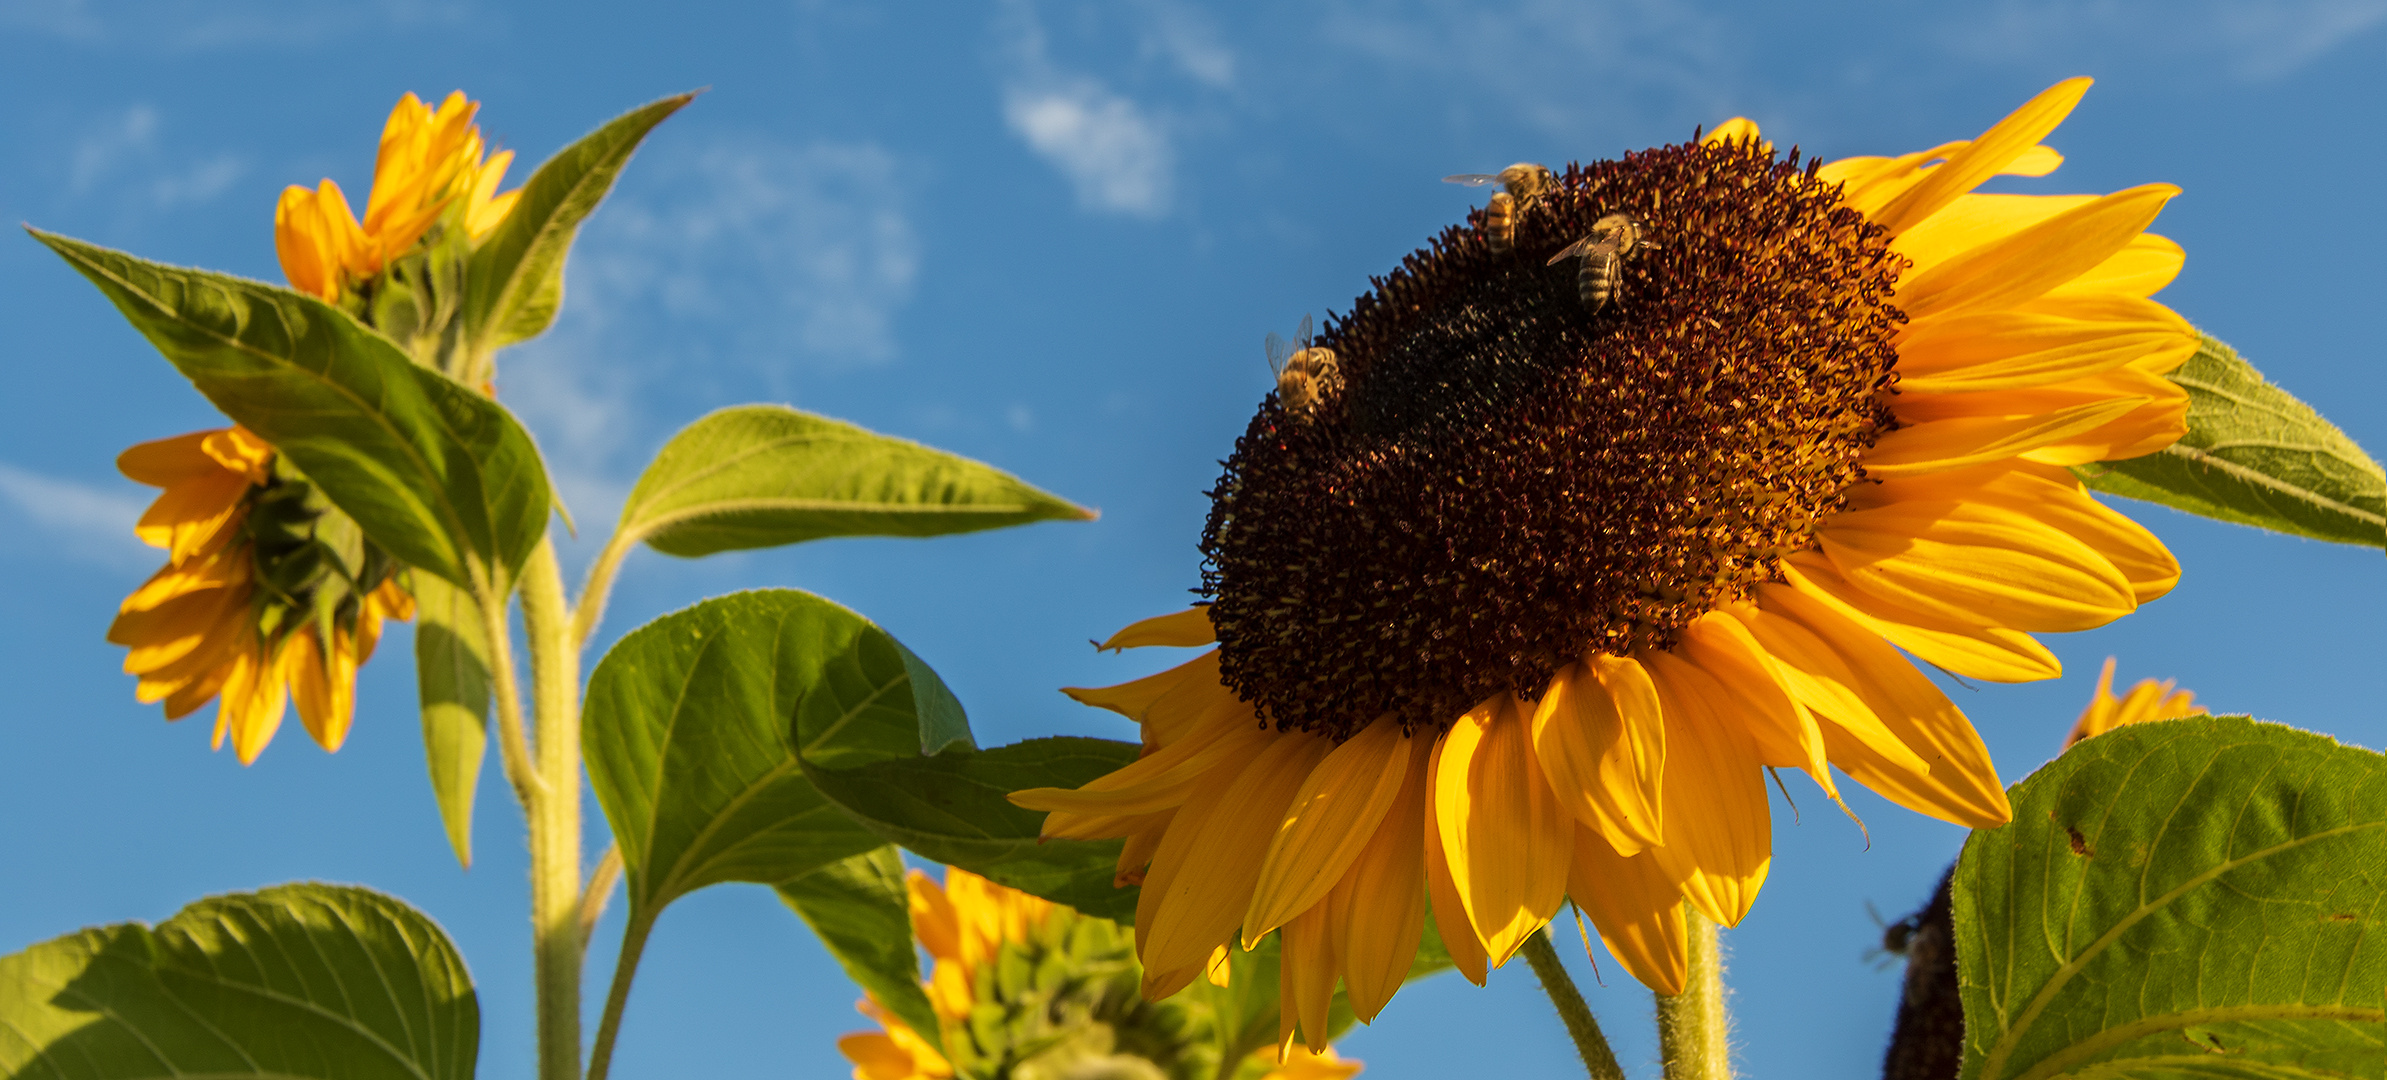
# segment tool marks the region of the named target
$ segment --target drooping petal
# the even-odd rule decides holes
[[[1610,953],[1634,976],[1656,993],[1667,995],[1682,994],[1687,978],[1687,938],[1681,914],[1682,894],[1650,852],[1628,857],[1620,854],[1591,829],[1578,824],[1569,875],[1569,896],[1590,918]]]
[[[1276,734],[1255,724],[1221,724],[1160,749],[1076,789],[1038,788],[1012,792],[1007,799],[1022,808],[1074,815],[1114,817],[1146,815],[1184,804],[1201,784],[1218,782],[1222,767],[1249,759],[1275,740]],[[1069,827],[1065,821],[1048,820],[1044,835],[1049,838],[1094,839]]]
[[[1353,1014],[1363,1023],[1372,1021],[1404,982],[1420,946],[1426,910],[1425,850],[1420,841],[1427,830],[1426,808],[1435,740],[1421,734],[1407,739],[1404,749],[1404,784],[1362,852],[1323,902],[1340,937],[1336,945]]]
[[[2011,810],[1990,755],[1969,721],[1934,684],[1878,635],[1806,590],[1768,583],[1757,590],[1762,609],[1803,626],[1838,656],[1847,675],[1846,687],[1908,751],[1902,755],[1885,753],[1875,740],[1856,738],[1847,728],[1825,730],[1833,762],[1853,778],[1902,806],[1971,828],[1995,827],[2011,818]]]
[[[1436,822],[1451,874],[1470,923],[1495,966],[1500,965],[1553,915],[1564,898],[1567,862],[1571,854],[1573,817],[1550,789],[1532,753],[1530,722],[1509,694],[1502,693],[1458,719],[1444,736],[1434,775]]]
[[[1870,753],[1916,774],[1927,772],[1930,766],[1896,737],[1865,700],[1860,679],[1833,648],[1803,624],[1761,606],[1739,605],[1730,611],[1776,660],[1786,688],[1817,716],[1827,749],[1837,744],[1835,734],[1860,742]],[[1759,589],[1784,589],[1769,583]]]
[[[1774,660],[1741,622],[1718,610],[1704,615],[1682,629],[1682,642],[1673,655],[1698,666],[1724,694],[1716,700],[1722,718],[1748,733],[1763,765],[1804,769],[1837,802],[1821,732],[1813,716],[1788,690]]]
[[[353,695],[357,665],[353,645],[347,635],[335,632],[334,647],[328,651],[321,647],[315,627],[308,627],[292,634],[286,646],[292,695],[301,720],[311,737],[327,752],[335,752],[343,745],[353,717]]]
[[[1718,711],[1732,701],[1720,686],[1696,666],[1667,652],[1653,651],[1637,655],[1657,686],[1669,728],[1664,795],[1667,843],[1647,852],[1687,899],[1721,924],[1734,925],[1748,912],[1771,866],[1770,814],[1757,748],[1740,726]]]
[[[1146,726],[1146,745],[1163,745],[1172,741],[1222,697],[1233,696],[1218,680],[1219,659],[1215,649],[1187,662],[1143,678],[1105,688],[1064,688],[1062,692],[1079,703],[1112,711]]]
[[[1581,823],[1599,831],[1617,850],[1632,853],[1661,842],[1664,724],[1654,686],[1636,661],[1595,652],[1558,672],[1534,710],[1532,724],[1534,754],[1557,797]]]
[[[1268,847],[1304,779],[1332,747],[1330,740],[1305,733],[1280,733],[1231,782],[1211,787],[1184,805],[1157,853],[1138,905],[1137,922],[1140,950],[1148,970],[1164,971],[1201,964],[1213,949],[1234,933],[1248,905]]]
[[[1318,905],[1357,860],[1392,807],[1410,771],[1408,739],[1398,722],[1388,717],[1378,720],[1332,749],[1303,782],[1267,850],[1258,882],[1242,921],[1242,945],[1247,949],[1296,915]]]
[[[1424,843],[1424,859],[1431,913],[1441,940],[1457,971],[1480,987],[1485,984],[1489,959],[1469,920],[1442,837],[1439,777],[1448,744],[1447,735],[1435,740],[1426,775],[1426,806],[1421,824]]]
[[[2024,461],[1909,479],[1891,479],[1868,487],[1851,499],[1850,507],[1858,508],[1903,502],[1914,504],[1961,502],[2001,508],[2011,514],[2030,518],[2077,540],[2105,558],[2130,585],[2136,602],[2143,604],[2166,594],[2180,577],[2180,565],[2158,538],[2132,519],[2090,497],[2079,480],[2063,469]]]
[[[1280,1058],[1295,1038],[1297,1022],[1302,1040],[1313,1051],[1323,1051],[1329,1043],[1329,1014],[1338,977],[1329,911],[1324,905],[1316,905],[1284,924],[1280,938]]]

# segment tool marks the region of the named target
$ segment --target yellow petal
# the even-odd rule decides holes
[[[1119,823],[1125,839],[1116,867],[1113,887],[1122,888],[1141,885],[1146,871],[1176,812],[1168,810]]]
[[[223,689],[219,707],[217,746],[229,732],[238,758],[243,765],[252,764],[271,740],[286,712],[286,685],[280,650],[251,640],[249,645],[238,650]]]
[[[2054,85],[1997,123],[1931,173],[1919,184],[1871,218],[1895,235],[1925,220],[1959,196],[2005,170],[2063,122],[2091,84],[2090,78],[2073,78]]]
[[[1120,630],[1099,646],[1104,651],[1149,646],[1170,646],[1195,647],[1215,643],[1216,635],[1210,620],[1207,606],[1197,606],[1181,612],[1141,620]]]
[[[1908,257],[1915,264],[1900,276],[1908,280],[1982,244],[2000,239],[2059,214],[2093,202],[2096,196],[2066,195],[1966,194],[1921,223],[1896,236],[1891,250]]]
[[[1963,312],[2009,306],[2038,296],[2093,269],[2127,247],[2181,190],[2170,184],[2149,184],[2113,193],[1956,256],[1899,284],[1895,303],[1912,319],[1950,316]]]
[[[1967,392],[2035,387],[2095,375],[2126,364],[2155,374],[2173,369],[2196,351],[2202,338],[2190,324],[2162,304],[2126,295],[2036,299],[2023,308],[1955,316],[1915,323],[1899,342],[1897,368],[1900,392]]]
[[[1509,694],[1502,693],[1458,719],[1444,736],[1435,768],[1435,822],[1454,883],[1471,924],[1495,966],[1500,966],[1553,915],[1564,899],[1567,862],[1572,850],[1573,817],[1550,789],[1532,753],[1530,722]]]
[[[1315,907],[1358,858],[1398,796],[1409,771],[1408,737],[1395,719],[1381,718],[1335,747],[1305,779],[1268,848],[1258,882],[1242,921],[1242,944],[1247,950],[1299,913]]]
[[[1816,534],[1825,556],[1858,589],[1892,603],[1949,621],[2041,632],[2084,630],[2103,625],[2136,608],[2133,587],[2111,563],[2087,545],[2021,511],[1978,503],[1904,502],[1874,509],[1843,512],[1827,520]]]
[[[1912,773],[1927,773],[1929,766],[1891,732],[1864,697],[1861,680],[1834,649],[1804,625],[1776,611],[1757,606],[1741,605],[1729,609],[1775,659],[1787,689],[1820,719],[1820,733],[1828,751],[1844,739],[1852,739],[1866,747],[1870,753]],[[1762,596],[1766,589],[1792,590],[1771,584],[1759,588]],[[1841,755],[1831,754],[1831,761],[1840,763]]]
[[[2137,522],[2091,497],[2081,483],[2065,469],[2024,462],[2009,466],[1990,466],[1920,478],[1890,480],[1871,486],[1849,504],[1854,508],[1900,502],[1967,502],[2001,508],[2014,515],[2028,517],[2078,540],[2109,561],[2131,586],[2135,601],[2143,604],[2166,594],[2178,581],[2181,567],[2161,541]]]
[[[1231,937],[1248,905],[1269,845],[1304,779],[1333,746],[1328,739],[1304,733],[1279,734],[1230,783],[1216,784],[1184,805],[1162,843],[1138,903],[1137,929],[1146,968],[1162,971],[1200,965],[1215,947]]]
[[[2184,249],[2174,241],[2156,234],[2142,233],[2121,250],[2085,273],[2049,291],[2048,297],[2084,295],[2114,295],[2145,298],[2152,296],[2173,281],[2184,266]]]
[[[1292,1041],[1297,1023],[1304,1043],[1314,1051],[1323,1051],[1329,1043],[1329,1014],[1338,977],[1327,907],[1317,904],[1284,925],[1280,940],[1280,1054]]]
[[[1682,918],[1682,895],[1650,852],[1628,857],[1619,854],[1591,829],[1578,824],[1569,875],[1569,895],[1589,917],[1609,952],[1637,979],[1659,995],[1680,995],[1687,980],[1687,938]]]
[[[1478,986],[1486,984],[1488,957],[1470,922],[1442,839],[1439,783],[1435,782],[1441,770],[1449,739],[1446,734],[1435,742],[1426,777],[1426,804],[1421,830],[1424,840],[1424,859],[1431,913],[1444,948],[1452,958],[1455,969]]]
[[[1682,629],[1682,640],[1674,655],[1699,667],[1724,694],[1716,700],[1720,719],[1739,725],[1750,736],[1762,765],[1804,769],[1837,802],[1820,728],[1811,713],[1786,690],[1774,660],[1740,621],[1716,610],[1702,616]]]
[[[1848,677],[1846,686],[1903,748],[1904,753],[1889,754],[1873,739],[1856,737],[1852,728],[1825,728],[1833,762],[1853,778],[1899,805],[1971,828],[1995,827],[2010,819],[2011,810],[1990,755],[1971,724],[1934,684],[1878,635],[1811,594],[1798,588],[1768,583],[1756,590],[1762,609],[1800,625],[1837,654]]]
[[[1046,788],[1026,789],[1009,794],[1009,802],[1027,809],[1115,817],[1151,814],[1183,805],[1200,785],[1218,782],[1277,738],[1277,734],[1254,723],[1219,725],[1179,741],[1075,789]],[[1059,822],[1047,821],[1046,838],[1094,839],[1068,830]]]
[[[2028,633],[2003,627],[1988,627],[1951,622],[1893,604],[1855,588],[1818,552],[1800,552],[1785,559],[1784,572],[1789,584],[1925,661],[1961,676],[1993,682],[2018,683],[2059,677],[2062,666],[2056,657]]]
[[[1144,741],[1149,745],[1164,745],[1175,740],[1223,698],[1233,698],[1232,692],[1219,683],[1219,659],[1215,649],[1176,667],[1126,683],[1100,688],[1064,688],[1062,692],[1082,704],[1107,709],[1147,726]]]
[[[1534,753],[1555,794],[1577,821],[1598,831],[1619,851],[1633,853],[1661,842],[1664,726],[1654,686],[1635,660],[1595,653],[1557,673],[1532,715]]]
[[[353,646],[335,632],[335,645],[328,655],[320,646],[315,627],[308,627],[293,634],[286,646],[291,692],[303,726],[326,752],[335,752],[343,745],[353,717],[353,691],[356,668]]]
[[[1713,679],[1693,665],[1669,653],[1651,651],[1637,656],[1657,686],[1669,728],[1664,794],[1667,843],[1646,852],[1688,901],[1723,925],[1736,925],[1754,902],[1771,865],[1770,813],[1757,749],[1742,727],[1717,711],[1729,699]]]
[[[1908,476],[1969,466],[2014,457],[2079,437],[2125,417],[2146,401],[2142,398],[2091,400],[2047,414],[2006,417],[1965,416],[1917,422],[1883,434],[1862,460],[1866,473],[1874,477]]]
[[[1361,853],[1324,901],[1337,933],[1336,951],[1341,960],[1348,998],[1356,1018],[1370,1023],[1405,981],[1421,942],[1426,906],[1425,856],[1421,841],[1435,740],[1421,733],[1406,740],[1403,787]]]

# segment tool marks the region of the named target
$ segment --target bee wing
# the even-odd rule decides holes
[[[1282,375],[1293,352],[1281,336],[1272,331],[1266,335],[1265,348],[1268,361],[1273,374]]]
[[[1311,347],[1313,339],[1313,323],[1310,315],[1305,313],[1298,327],[1296,339],[1299,349],[1306,351]]]
[[[1443,177],[1443,182],[1451,184],[1473,187],[1478,187],[1493,183],[1499,182],[1500,178],[1497,174],[1454,174]]]
[[[1585,236],[1549,258],[1545,265],[1554,265],[1566,259],[1579,256],[1586,252],[1596,241],[1595,236]]]

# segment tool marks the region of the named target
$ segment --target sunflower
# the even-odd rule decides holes
[[[514,156],[511,150],[484,157],[484,145],[474,118],[480,106],[455,90],[434,110],[410,92],[400,99],[384,127],[364,220],[360,224],[339,185],[326,177],[315,190],[295,185],[284,190],[276,211],[276,248],[284,273],[295,289],[335,302],[416,246],[455,207],[469,239],[478,240],[497,226],[518,198],[521,191],[495,192]]]
[[[345,544],[304,481],[277,471],[273,447],[238,426],[137,444],[118,457],[119,469],[132,480],[164,489],[135,527],[141,540],[167,551],[168,563],[123,601],[107,640],[129,648],[124,670],[138,677],[136,697],[144,703],[163,701],[168,720],[178,719],[220,697],[213,744],[220,749],[228,735],[242,764],[252,763],[273,737],[293,697],[306,730],[329,752],[341,747],[351,722],[356,669],[373,654],[384,618],[411,618],[413,600],[357,537]]]
[[[2141,679],[2124,697],[2116,699],[2111,691],[2117,661],[2109,656],[2104,664],[2096,691],[2066,739],[2066,747],[2126,725],[2210,714],[2208,710],[2195,704],[2193,691],[2176,690],[2176,680]]]
[[[1134,933],[1154,999],[1190,983],[1215,948],[1280,932],[1285,1026],[1317,1046],[1338,981],[1360,1019],[1374,1018],[1405,978],[1429,914],[1461,971],[1479,983],[1572,897],[1626,968],[1661,994],[1681,993],[1686,973],[1684,904],[1726,926],[1749,911],[1771,863],[1766,770],[1798,768],[1838,799],[1831,767],[1912,810],[1975,828],[2005,823],[2011,812],[1987,751],[1968,721],[1904,654],[1966,677],[2012,683],[2058,675],[2057,659],[2030,635],[2100,626],[2171,589],[2179,567],[2154,535],[2092,499],[2065,467],[2152,453],[2185,433],[2186,394],[2161,376],[2194,353],[2198,334],[2150,296],[2179,271],[2181,248],[2144,231],[2177,188],[2155,184],[2097,197],[1975,194],[1990,176],[2047,174],[2062,158],[2041,144],[2087,89],[2079,78],[2052,87],[1978,137],[1896,157],[1801,162],[1737,119],[1703,139],[1564,170],[1512,169],[1507,202],[1415,252],[1319,336],[1325,392],[1267,398],[1226,464],[1203,540],[1205,604],[1127,627],[1106,645],[1216,646],[1162,674],[1072,696],[1141,723],[1141,759],[1079,788],[1016,792],[1054,838],[1124,838],[1118,881],[1141,884]]]
[[[948,1046],[955,1046],[965,1063],[962,1069],[876,1000],[867,997],[856,1006],[883,1030],[842,1036],[838,1048],[854,1065],[855,1080],[942,1080],[956,1076],[1217,1076],[1216,1063],[1202,1059],[1195,1048],[1205,1034],[1197,1017],[1115,999],[1108,991],[1111,975],[1133,974],[1135,963],[1118,940],[1115,926],[961,870],[949,869],[942,885],[916,870],[907,879],[913,933],[934,964],[924,987]],[[1234,1072],[1258,1080],[1346,1080],[1360,1071],[1360,1063],[1303,1049],[1274,1064],[1253,1057]]]

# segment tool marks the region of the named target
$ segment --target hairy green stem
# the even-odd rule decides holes
[[[510,587],[483,582],[473,592],[482,617],[484,635],[488,642],[492,690],[499,726],[499,742],[504,773],[526,815],[530,815],[540,787],[527,737],[518,677],[512,656],[511,628],[507,615]]]
[[[543,539],[524,567],[520,595],[532,669],[535,739],[533,752],[538,784],[529,812],[539,1072],[540,1080],[580,1080],[580,1003],[584,941],[581,931],[582,851],[579,647],[552,542]]]
[[[1723,985],[1718,925],[1687,903],[1680,908],[1688,940],[1688,972],[1684,994],[1673,996],[1657,995],[1656,1008],[1665,1080],[1732,1080],[1729,1056],[1729,1022]]]
[[[1623,1080],[1624,1074],[1612,1050],[1574,980],[1566,970],[1552,942],[1547,926],[1524,941],[1522,952],[1565,1025],[1592,1080]]]
[[[632,982],[652,926],[651,918],[633,908],[617,958],[615,969],[597,1033],[588,1074],[588,1080],[605,1080]]]
[[[575,642],[584,647],[593,635],[603,616],[614,577],[623,559],[637,542],[617,532],[608,542],[591,565],[581,591],[578,607],[574,614],[573,631]]]

